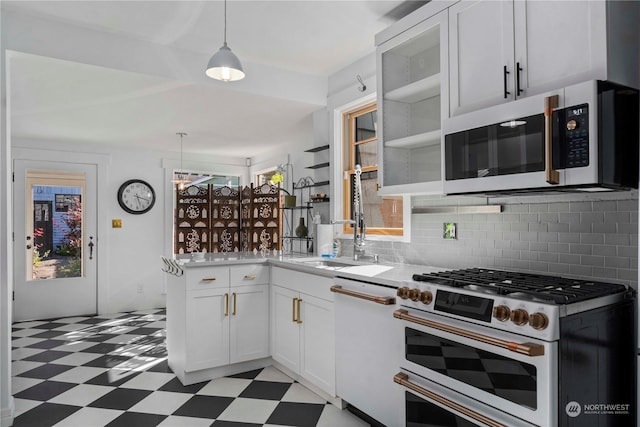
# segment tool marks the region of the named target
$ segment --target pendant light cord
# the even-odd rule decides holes
[[[227,38],[226,40],[227,34],[227,1],[225,0],[224,3],[224,46],[227,46]]]

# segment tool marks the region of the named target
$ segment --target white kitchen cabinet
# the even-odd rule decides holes
[[[330,396],[335,396],[335,343],[333,297],[329,289],[333,281],[329,278],[276,267],[272,267],[271,303],[271,347],[273,360],[288,370],[304,379]]]
[[[506,1],[479,0],[460,2],[449,8],[450,115],[454,116],[523,97],[538,94],[588,80],[607,80],[633,87],[638,86],[638,23],[640,7],[634,2],[624,2],[597,0],[561,1],[534,1],[528,0]]]
[[[399,21],[395,27],[397,33],[392,37],[386,32],[384,41],[377,37],[378,103],[378,116],[383,118],[378,124],[379,157],[379,181],[381,194],[405,194],[409,193],[438,194],[442,192],[441,179],[441,119],[448,116],[448,27],[447,10],[440,11],[442,4],[433,4],[419,10],[421,15],[429,17],[408,29],[405,21]]]
[[[254,368],[239,363],[269,358],[269,267],[265,265],[240,265],[228,267],[210,267],[186,268],[182,277],[170,276],[167,295],[167,345],[169,365],[185,385]]]
[[[193,291],[188,292],[186,299],[186,325],[188,325],[182,333],[186,334],[185,371],[195,371],[222,365],[229,363],[229,318],[227,314],[228,292],[228,287],[216,289]]]

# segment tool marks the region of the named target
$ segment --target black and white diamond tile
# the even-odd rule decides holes
[[[368,425],[347,411],[342,411],[273,367],[269,367],[184,387],[168,366],[165,342],[166,312],[162,309],[89,317],[85,316],[14,324],[12,330],[12,389],[15,405],[14,426],[57,427],[131,426],[192,427],[236,427],[279,426],[360,427]]]

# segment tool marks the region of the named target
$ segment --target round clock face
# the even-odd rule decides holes
[[[119,187],[117,198],[122,209],[131,214],[142,214],[148,212],[153,206],[155,202],[155,193],[151,185],[144,181],[139,179],[133,179],[125,182]]]

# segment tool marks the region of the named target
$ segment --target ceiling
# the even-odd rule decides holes
[[[109,144],[150,149],[179,150],[177,131],[185,131],[184,151],[245,157],[266,152],[279,142],[309,131],[310,115],[320,105],[271,97],[229,89],[234,83],[215,86],[179,81],[31,55],[16,55],[11,62],[11,120],[13,137],[55,141]],[[227,7],[227,38],[229,45],[243,63],[261,64],[298,73],[327,77],[374,50],[374,34],[426,2],[423,1],[251,1],[229,0]],[[217,1],[2,1],[3,8],[55,21],[208,55],[218,50],[223,40],[223,2]]]

